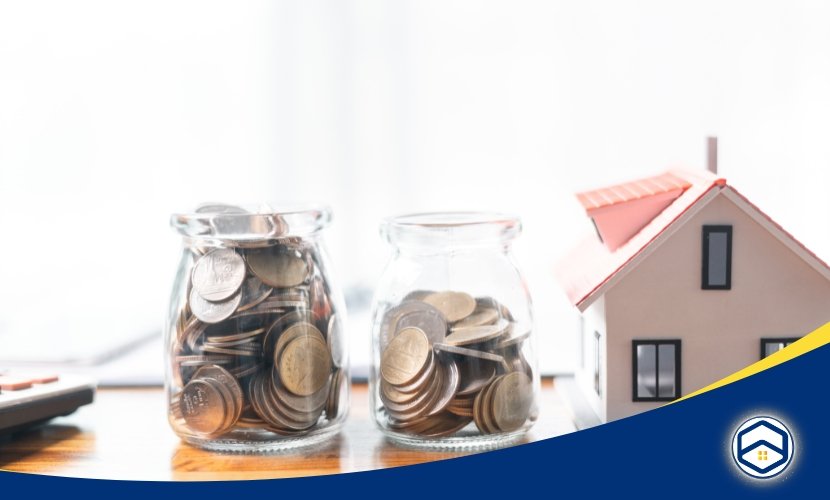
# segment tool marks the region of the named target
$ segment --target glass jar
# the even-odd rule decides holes
[[[203,205],[192,213],[172,215],[170,224],[182,237],[183,249],[173,288],[165,332],[168,415],[172,428],[184,441],[208,449],[231,451],[274,451],[321,442],[337,433],[348,412],[349,371],[343,299],[337,287],[333,286],[321,234],[332,218],[327,207],[307,206],[275,210],[268,206],[251,209],[219,204]]]
[[[373,317],[373,367],[370,378],[372,412],[377,425],[394,443],[421,448],[491,448],[514,443],[526,433],[538,416],[537,402],[539,382],[533,345],[531,301],[526,284],[512,256],[511,243],[522,232],[519,218],[501,214],[457,212],[407,215],[388,219],[381,226],[382,235],[394,249],[375,294]]]

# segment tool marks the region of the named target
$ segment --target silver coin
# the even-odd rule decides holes
[[[346,361],[346,353],[343,344],[343,340],[340,327],[339,329],[340,322],[336,314],[332,314],[329,320],[327,328],[326,338],[331,355],[333,364],[338,368],[343,367]]]
[[[193,289],[197,290],[200,296],[209,301],[222,301],[228,298],[238,291],[244,280],[246,272],[245,263],[241,256],[232,250],[223,248],[211,251],[199,259],[193,269],[191,279]]]
[[[220,203],[205,203],[196,207],[195,213],[204,214],[244,214],[248,213],[246,210],[240,207],[232,205]]]
[[[241,293],[238,292],[227,300],[220,302],[212,302],[204,299],[195,288],[190,292],[189,305],[194,315],[200,320],[205,323],[218,323],[228,318],[236,311],[241,299]]]
[[[442,313],[434,307],[423,302],[414,300],[403,302],[387,311],[384,315],[380,330],[380,346],[382,352],[394,336],[403,329],[409,327],[416,327],[425,333],[431,344],[443,342],[447,332],[447,323]]]

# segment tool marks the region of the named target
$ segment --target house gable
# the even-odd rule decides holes
[[[830,321],[830,282],[826,275],[826,266],[733,190],[724,188],[675,228],[671,236],[657,245],[610,288],[604,294],[607,328],[608,420],[619,418],[660,405],[656,403],[636,403],[632,401],[632,341],[640,339],[678,339],[682,344],[683,394],[689,393],[759,360],[758,341],[765,337],[799,337]],[[731,290],[705,290],[701,288],[702,230],[704,225],[730,225],[733,229]]]

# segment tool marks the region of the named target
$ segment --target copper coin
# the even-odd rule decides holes
[[[235,294],[239,289],[245,277],[245,263],[241,256],[231,249],[222,248],[211,251],[198,259],[192,271],[191,282],[193,287],[203,299],[214,302],[223,301]]]
[[[415,380],[427,365],[429,360],[431,350],[427,335],[420,329],[413,327],[409,327],[400,331],[390,342],[382,354],[381,365],[381,374],[383,378],[393,385],[405,385]]]
[[[279,356],[279,371],[280,379],[286,388],[294,394],[302,396],[309,396],[324,387],[331,373],[331,357],[325,342],[314,336],[304,335],[293,340],[287,345]]]
[[[472,314],[476,307],[476,300],[471,296],[463,292],[446,291],[430,294],[423,299],[424,302],[433,306],[441,312],[446,320],[451,323],[461,320]]]

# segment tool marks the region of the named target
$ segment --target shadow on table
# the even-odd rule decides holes
[[[81,431],[78,427],[72,425],[44,424],[39,426],[21,430],[0,436],[0,468],[6,468],[12,464],[26,461],[27,457],[37,454],[40,458],[54,454],[54,460],[59,460],[66,452],[66,446],[60,446],[61,443],[72,440],[80,435]]]

